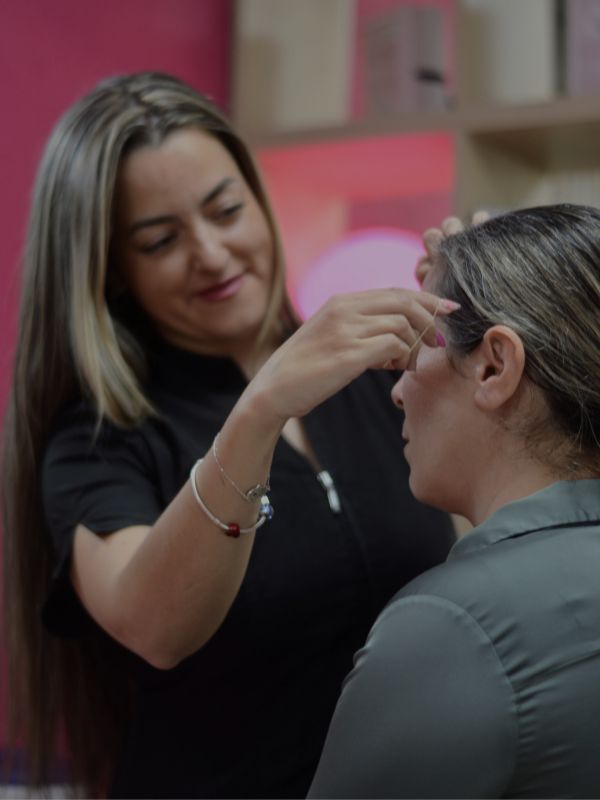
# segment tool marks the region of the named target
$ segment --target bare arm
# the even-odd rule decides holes
[[[236,539],[224,535],[199,508],[188,481],[152,527],[138,526],[120,530],[102,539],[80,525],[76,531],[72,563],[72,579],[77,593],[92,616],[111,636],[158,668],[170,668],[203,645],[219,628],[236,596],[248,565],[256,533],[245,534]],[[239,487],[246,488],[266,480],[276,443],[287,420],[304,415],[367,369],[388,363],[408,368],[413,364],[421,339],[434,347],[433,313],[449,313],[433,295],[389,289],[349,295],[332,300],[273,354],[248,386],[222,428],[219,440],[220,459]],[[241,499],[223,479],[210,454],[197,469],[197,489],[213,513],[223,521],[249,526],[257,519],[258,507]]]

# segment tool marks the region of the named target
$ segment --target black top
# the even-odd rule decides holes
[[[305,417],[306,433],[323,468],[330,472],[341,499],[342,513],[334,513],[310,463],[282,439],[277,445],[272,466],[270,496],[276,516],[258,532],[245,579],[224,624],[205,646],[170,671],[158,671],[130,653],[129,660],[138,686],[136,708],[111,792],[118,797],[303,797],[308,789],[343,680],[377,613],[403,584],[424,570],[444,560],[454,539],[449,518],[414,501],[408,489],[408,469],[402,453],[401,416],[390,400],[391,374],[370,371]],[[153,357],[148,392],[161,415],[130,431],[105,423],[94,443],[95,414],[85,402],[68,408],[57,422],[44,460],[43,485],[46,517],[58,554],[57,579],[44,611],[47,627],[62,635],[99,631],[82,609],[66,577],[74,527],[80,522],[99,535],[134,524],[152,524],[186,481],[193,461],[204,455],[247,382],[230,360],[203,357],[162,345]]]
[[[323,755],[309,796],[315,798],[532,798],[600,798],[600,690],[600,480],[561,481],[519,501],[509,503],[455,544],[446,563],[415,579],[398,594],[379,617],[346,682],[331,725]]]

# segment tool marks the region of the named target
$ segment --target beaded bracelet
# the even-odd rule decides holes
[[[273,517],[274,511],[267,496],[263,494],[261,501],[258,520],[253,525],[243,528],[237,523],[225,523],[213,514],[208,508],[198,492],[196,481],[196,472],[197,468],[204,459],[199,459],[193,466],[190,472],[190,480],[194,496],[198,504],[209,519],[229,536],[237,539],[243,533],[249,533],[258,529],[265,521],[269,520]]]
[[[212,455],[224,479],[229,483],[239,496],[247,502],[254,502],[270,491],[269,477],[268,475],[265,484],[259,484],[245,491],[240,488],[229,475],[221,463],[217,451],[217,442],[219,435],[218,432],[213,441],[212,448]]]

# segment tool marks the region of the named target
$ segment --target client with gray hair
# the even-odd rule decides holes
[[[417,499],[467,517],[476,527],[455,544],[446,562],[421,575],[402,589],[381,613],[344,684],[309,797],[600,797],[600,682],[600,211],[570,204],[517,210],[445,238],[425,277],[424,288],[461,303],[459,311],[435,323],[443,348],[421,347],[414,369],[405,372],[391,394],[405,412],[404,433],[411,488]]]

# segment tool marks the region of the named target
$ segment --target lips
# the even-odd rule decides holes
[[[209,302],[213,302],[227,299],[236,294],[240,287],[244,277],[242,273],[229,279],[212,285],[200,291],[195,292],[195,296]]]

